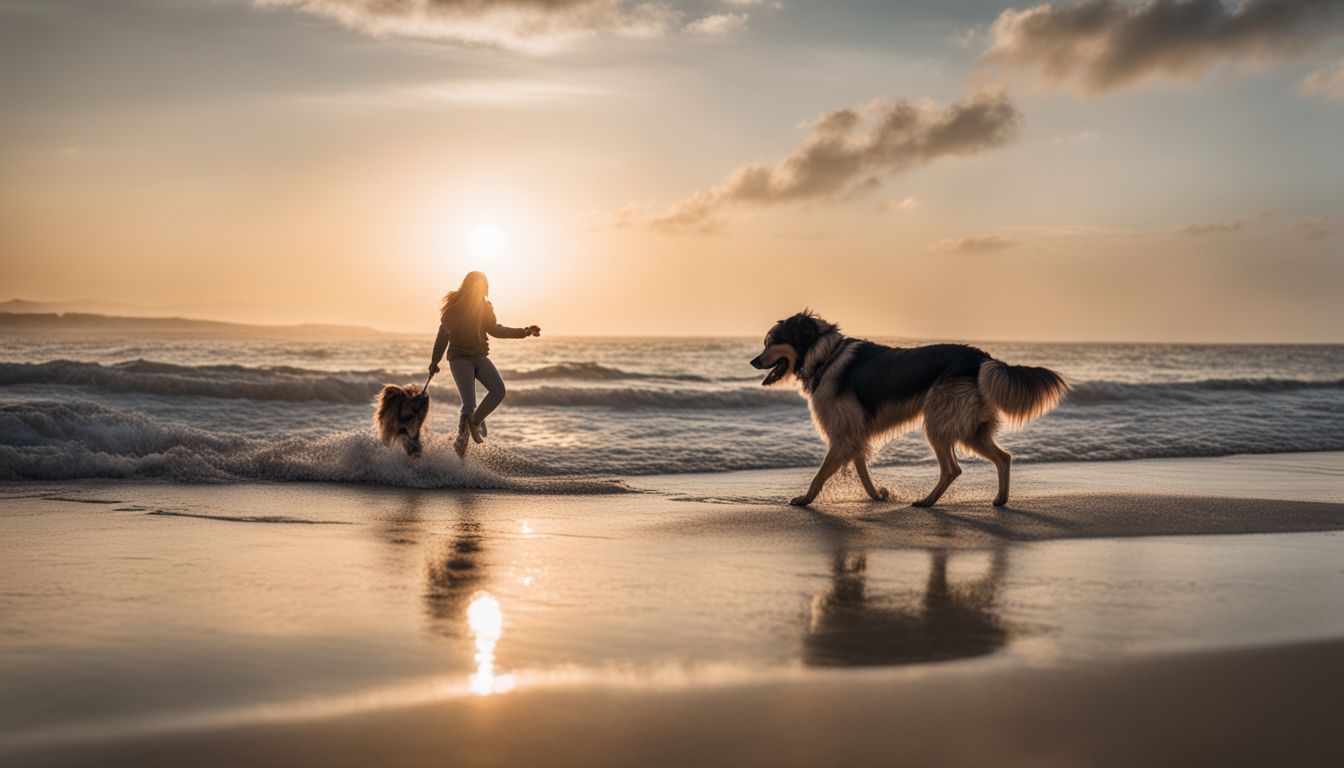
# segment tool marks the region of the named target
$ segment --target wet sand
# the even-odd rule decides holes
[[[489,699],[456,699],[436,704],[301,722],[226,729],[77,748],[41,756],[32,765],[90,764],[235,766],[247,764],[357,766],[377,765],[644,766],[850,766],[855,765],[1042,766],[1338,765],[1344,758],[1337,718],[1344,705],[1344,642],[1117,662],[1087,667],[997,670],[949,667],[730,686],[704,686],[644,691],[603,687],[526,691]]]
[[[929,510],[860,501],[853,482],[840,482],[810,510],[774,503],[808,478],[806,470],[627,479],[631,493],[587,496],[425,491],[312,484],[197,486],[109,483],[13,484],[0,487],[0,616],[0,762],[6,765],[143,764],[765,765],[1044,764],[1334,763],[1342,755],[1330,737],[1344,698],[1336,684],[1344,662],[1344,454],[1019,467],[1010,508],[988,506],[993,471],[973,463],[948,503]],[[929,481],[926,468],[877,471],[898,496],[911,495]]]

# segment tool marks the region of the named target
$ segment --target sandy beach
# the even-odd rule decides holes
[[[861,501],[852,479],[837,483],[811,510],[743,500],[774,491],[782,500],[808,479],[806,469],[622,479],[626,492],[588,495],[421,490],[297,483],[191,486],[97,481],[5,484],[0,506],[7,534],[0,543],[5,631],[0,638],[0,751],[6,765],[215,764],[724,765],[1059,764],[1330,763],[1344,754],[1332,736],[1344,656],[1344,498],[1344,453],[1020,466],[1016,496],[1005,510],[988,506],[993,470],[973,462],[953,495],[933,510]],[[929,480],[926,467],[879,469],[898,498],[909,498]]]

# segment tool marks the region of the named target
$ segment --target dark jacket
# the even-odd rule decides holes
[[[485,300],[483,310],[478,317],[466,312],[450,312],[442,319],[434,346],[431,364],[437,364],[447,349],[447,356],[450,361],[457,358],[483,356],[489,353],[488,335],[498,338],[523,338],[528,335],[527,329],[502,326],[498,323],[491,303]]]

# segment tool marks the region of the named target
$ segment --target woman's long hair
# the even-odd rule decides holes
[[[459,315],[466,313],[473,315],[479,320],[483,313],[485,301],[489,290],[488,281],[486,275],[478,270],[467,273],[458,289],[447,293],[444,297],[441,304],[441,320],[447,320],[450,314]]]

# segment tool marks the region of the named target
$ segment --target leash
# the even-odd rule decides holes
[[[435,374],[435,373],[431,371],[425,383],[422,388],[422,393],[427,391],[429,385]]]

